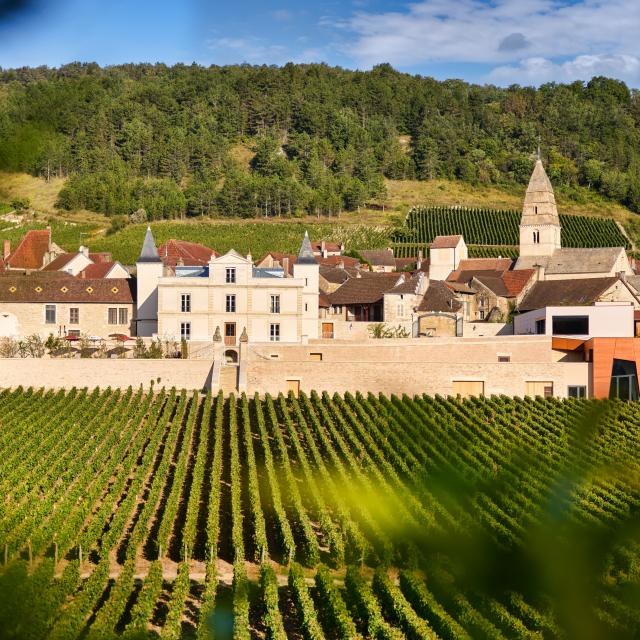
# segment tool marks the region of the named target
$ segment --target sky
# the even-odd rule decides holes
[[[287,62],[322,62],[354,69],[367,69],[385,61],[401,71],[443,79],[458,78],[478,83],[534,85],[588,79],[597,74],[621,79],[633,87],[640,87],[640,0],[416,0],[410,3],[398,0],[234,0],[177,0],[171,3],[160,0],[0,0],[0,66],[4,68],[42,65],[55,66],[74,61],[95,61],[102,65],[130,62],[198,63],[203,65],[244,63],[281,65]]]

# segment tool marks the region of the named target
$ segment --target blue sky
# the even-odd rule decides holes
[[[443,79],[453,77],[481,83],[536,85],[550,81],[566,82],[602,74],[622,79],[635,88],[640,86],[640,0],[414,0],[408,3],[397,0],[321,0],[313,2],[238,0],[177,0],[173,2],[142,0],[28,0],[25,11],[0,15],[0,64],[3,68],[43,64],[54,66],[77,60],[111,64],[127,62],[197,62],[203,64],[314,62],[364,69],[385,61],[399,69]]]

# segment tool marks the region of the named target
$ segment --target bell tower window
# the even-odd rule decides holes
[[[535,244],[539,244],[540,242],[540,233],[538,230],[534,230],[536,231],[533,231],[533,243]]]

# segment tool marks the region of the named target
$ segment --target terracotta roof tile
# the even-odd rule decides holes
[[[375,266],[388,266],[395,267],[395,260],[393,252],[391,249],[385,249],[381,250],[361,250],[359,252],[366,261]]]
[[[342,247],[339,243],[329,242],[325,242],[325,250],[330,252],[334,252],[341,251]],[[320,252],[322,249],[322,241],[311,242],[311,247],[314,252]]]
[[[105,278],[109,272],[117,263],[115,262],[103,262],[89,265],[80,273],[80,277],[89,279],[94,278],[98,279]]]
[[[447,235],[445,236],[436,236],[430,246],[432,250],[433,249],[438,249],[455,248],[459,242],[462,237],[461,235]]]
[[[49,278],[39,273],[26,276],[20,275],[0,278],[0,302],[20,302],[27,303],[31,302],[52,303],[62,302],[132,304],[135,302],[135,281],[128,279],[80,279],[68,275],[64,278]]]
[[[206,246],[196,243],[180,240],[170,239],[158,248],[158,253],[163,263],[167,266],[176,267],[180,258],[185,266],[204,266],[208,264],[211,258],[212,254],[217,258],[220,254]]]
[[[43,271],[58,271],[62,269],[74,258],[79,254],[75,253],[65,253],[56,257],[54,260],[44,267]]]
[[[503,271],[511,269],[515,262],[515,259],[509,258],[469,258],[460,261],[458,268],[459,271],[479,271],[496,270]]]
[[[342,264],[346,267],[355,267],[361,264],[359,260],[355,258],[348,256],[328,256],[324,258],[320,256],[316,256],[316,260],[320,265],[331,266],[338,266]]]
[[[43,230],[31,230],[27,232],[16,248],[8,258],[7,263],[10,268],[21,269],[29,269],[38,270],[42,268],[45,253],[49,250],[51,235],[50,228]]]
[[[536,270],[532,269],[522,269],[524,270],[505,271],[502,275],[502,279],[510,297],[517,297],[536,274]]]
[[[102,263],[109,263],[113,262],[112,254],[109,252],[89,252],[89,259],[93,261],[93,262],[97,264]]]

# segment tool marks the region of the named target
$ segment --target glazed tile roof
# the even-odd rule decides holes
[[[84,279],[68,276],[61,278],[50,278],[39,273],[30,275],[7,276],[0,279],[0,302],[9,302],[30,303],[34,302],[49,303],[100,303],[131,304],[135,303],[135,281],[128,279]]]

